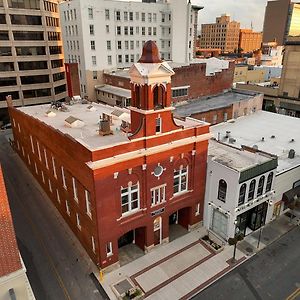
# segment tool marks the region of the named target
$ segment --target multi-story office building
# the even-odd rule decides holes
[[[6,107],[6,103],[5,99],[7,95],[11,95],[13,99],[13,104],[17,106],[29,105],[48,102],[52,100],[60,100],[65,98],[66,94],[65,74],[58,7],[57,1],[27,0],[0,0],[0,108]]]
[[[86,95],[96,100],[95,85],[102,83],[102,72],[106,69],[129,67],[139,59],[141,50],[145,42],[150,39],[155,41],[160,49],[160,54],[163,60],[172,60],[179,63],[189,62],[194,56],[194,50],[197,33],[198,12],[201,7],[191,5],[190,1],[184,0],[166,0],[135,2],[92,0],[75,0],[62,2],[60,8],[65,57],[67,62],[77,62],[79,66],[79,71],[82,95]]]
[[[238,50],[239,41],[240,23],[235,21],[231,21],[229,16],[224,14],[220,17],[216,17],[216,23],[208,24],[202,24],[201,32],[200,47],[203,48],[220,48],[224,52],[233,52]]]
[[[95,262],[104,268],[118,263],[125,245],[130,245],[141,252],[148,251],[173,238],[171,229],[180,225],[182,230],[193,229],[202,219],[203,211],[207,150],[208,140],[210,136],[208,123],[190,118],[182,119],[173,117],[171,102],[171,77],[174,73],[168,63],[160,60],[155,43],[147,42],[144,47],[143,56],[130,70],[132,99],[131,110],[94,103],[93,105],[81,103],[68,106],[64,109],[49,109],[49,105],[43,105],[10,109],[14,136],[15,149],[39,182]]]
[[[262,40],[262,33],[260,32],[255,32],[251,29],[242,29],[240,30],[239,41],[239,50],[245,53],[246,52],[251,52],[257,50],[261,48]]]
[[[275,41],[280,45],[284,45],[287,39],[295,37],[300,36],[300,3],[292,3],[291,0],[279,0],[275,1],[268,1],[265,14],[263,33],[263,42],[265,43]]]

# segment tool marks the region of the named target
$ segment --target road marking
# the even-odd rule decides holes
[[[286,300],[296,300],[299,295],[300,297],[300,288],[297,288],[293,293],[286,298]]]
[[[28,220],[31,225],[33,232],[37,239],[40,243],[52,268],[57,278],[57,280],[64,294],[66,300],[71,300],[71,298],[65,286],[61,277],[58,272],[57,268],[56,268],[54,263],[50,255],[47,250],[47,248],[44,243],[40,236],[39,231],[38,233],[37,227],[32,220],[30,216],[26,210],[25,206],[22,201],[19,201],[19,197],[16,197],[16,198],[19,203],[23,208],[23,213],[25,213],[25,216]],[[15,190],[13,189],[11,189],[12,192],[16,194]],[[10,184],[12,185],[11,181]]]

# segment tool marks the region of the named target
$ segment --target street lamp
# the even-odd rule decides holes
[[[235,233],[233,238],[229,238],[228,241],[229,245],[234,245],[234,250],[232,259],[232,263],[235,263],[236,261],[236,257],[235,259],[236,253],[236,249],[238,241],[244,240],[243,239],[243,235],[240,231],[239,227],[237,225],[238,221],[236,220],[234,221],[235,227]]]

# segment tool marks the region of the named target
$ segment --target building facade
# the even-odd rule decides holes
[[[248,52],[252,52],[257,50],[261,48],[262,40],[262,33],[260,32],[255,32],[251,29],[240,29],[239,40],[239,45],[238,47],[240,51],[245,53]]]
[[[235,236],[236,229],[245,236],[263,226],[271,220],[273,215],[274,181],[277,164],[277,157],[248,147],[236,148],[222,143],[215,140],[211,140],[209,145],[207,171],[207,176],[205,198],[205,210],[204,224],[211,233],[224,241]]]
[[[254,66],[250,65],[240,64],[235,65],[234,76],[233,82],[235,83],[239,82],[252,83],[260,83],[265,81],[267,70],[263,68],[255,68]]]
[[[36,300],[26,274],[26,269],[19,252],[12,218],[9,203],[7,196],[2,170],[0,165],[0,299],[6,300],[7,299],[13,299]]]
[[[206,170],[206,161],[208,141],[210,137],[209,124],[191,119],[182,120],[173,118],[171,103],[171,77],[174,73],[168,64],[160,60],[155,43],[147,42],[144,47],[143,57],[130,69],[132,98],[132,105],[129,110],[95,103],[91,105],[81,103],[50,110],[46,105],[10,110],[13,128],[15,149],[37,179],[94,261],[102,268],[119,264],[119,254],[124,245],[131,244],[144,251],[149,251],[156,246],[169,241],[171,229],[174,223],[189,230],[202,221]],[[99,114],[101,118],[98,126]]]
[[[268,1],[266,8],[265,15],[263,33],[263,43],[276,42],[280,45],[284,45],[287,40],[294,37],[300,36],[300,3],[292,3],[291,0],[279,0],[275,1]]]
[[[194,56],[197,33],[198,11],[202,8],[193,5],[189,2],[180,0],[141,2],[134,2],[94,0],[83,1],[79,0],[65,1],[60,4],[65,56],[67,62],[78,62],[82,95],[87,95],[92,99],[96,99],[94,86],[103,83],[103,70],[115,68],[128,68],[139,59],[141,50],[145,42],[150,39],[154,40],[159,48],[162,59],[183,63],[189,62]]]
[[[6,96],[11,95],[15,106],[29,105],[49,102],[53,101],[62,100],[66,97],[66,88],[63,50],[61,38],[60,22],[57,1],[42,1],[24,0],[18,1],[4,0],[0,2],[0,109],[6,107]]]
[[[224,52],[233,52],[238,51],[239,41],[240,23],[235,21],[230,21],[230,16],[226,15],[221,16],[216,18],[216,23],[208,24],[202,24],[201,31],[200,48],[220,48]]]

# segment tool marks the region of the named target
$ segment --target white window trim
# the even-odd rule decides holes
[[[186,179],[187,185],[186,183],[186,188],[185,190],[181,190],[181,177],[184,175],[181,173],[184,168],[181,166],[179,170],[173,170],[176,171],[180,171],[179,175],[176,176],[177,177],[179,177],[179,191],[176,193],[174,193],[174,196],[177,196],[188,192],[189,190],[188,191],[189,182],[189,178],[188,174],[189,172],[189,168],[187,165],[186,170]],[[174,175],[174,180],[175,178],[175,177]]]
[[[200,215],[200,204],[199,202],[196,206],[196,210],[195,215],[196,216]]]
[[[49,169],[49,167],[48,162],[46,149],[44,147],[44,155],[46,168]]]
[[[106,249],[107,257],[109,257],[113,255],[113,251],[112,242],[108,242],[106,246]],[[109,252],[108,250],[109,248]]]
[[[36,174],[38,174],[38,171],[36,162],[34,162],[35,170]]]
[[[57,200],[60,204],[61,202],[59,192],[56,188],[56,192]]]
[[[158,186],[154,188],[150,189],[151,193],[151,207],[153,207],[161,204],[165,202],[166,202],[166,197],[165,199],[166,193],[166,184],[165,184]],[[153,198],[156,199],[156,193],[158,193],[158,195],[159,201],[157,203],[153,203]],[[161,191],[163,191],[163,197],[161,197]],[[154,193],[153,197],[152,194],[152,193]]]
[[[41,162],[41,156],[39,143],[37,140],[37,146],[39,159]]]
[[[78,204],[78,197],[77,186],[76,179],[73,177],[72,178],[73,191],[74,199]]]
[[[55,163],[55,159],[52,155],[52,164],[54,177],[57,178],[56,167]]]
[[[86,207],[86,212],[88,216],[92,219],[91,205],[91,201],[90,192],[86,190],[85,191]]]
[[[122,210],[122,196],[127,195],[128,195],[128,211],[123,213],[122,212],[122,217],[125,216],[132,214],[136,212],[140,209],[140,191],[139,182],[135,183],[137,184],[132,184],[127,186],[127,187],[121,187],[121,212]],[[132,206],[131,196],[132,194],[132,189],[131,191],[132,186],[136,186],[137,185],[137,191],[138,195],[137,199],[138,203],[137,208],[133,209],[131,208]],[[123,188],[127,188],[128,189],[127,192],[123,193],[122,194],[122,190]]]
[[[65,179],[65,175],[64,168],[65,167],[61,166],[62,179],[63,183],[63,186],[66,190],[67,188]]]
[[[45,183],[45,180],[44,173],[45,172],[41,171],[42,179],[43,183]]]
[[[94,236],[91,236],[92,248],[93,252],[96,253],[95,241]]]
[[[32,151],[33,154],[34,152],[34,148],[33,139],[31,135],[30,134],[30,139]]]
[[[52,194],[52,188],[51,181],[52,180],[48,179],[49,189]]]
[[[69,204],[67,200],[65,202],[66,207],[66,211],[69,216],[70,216],[70,213]]]
[[[81,226],[80,219],[78,213],[76,213],[76,221],[78,229],[81,230]]]

